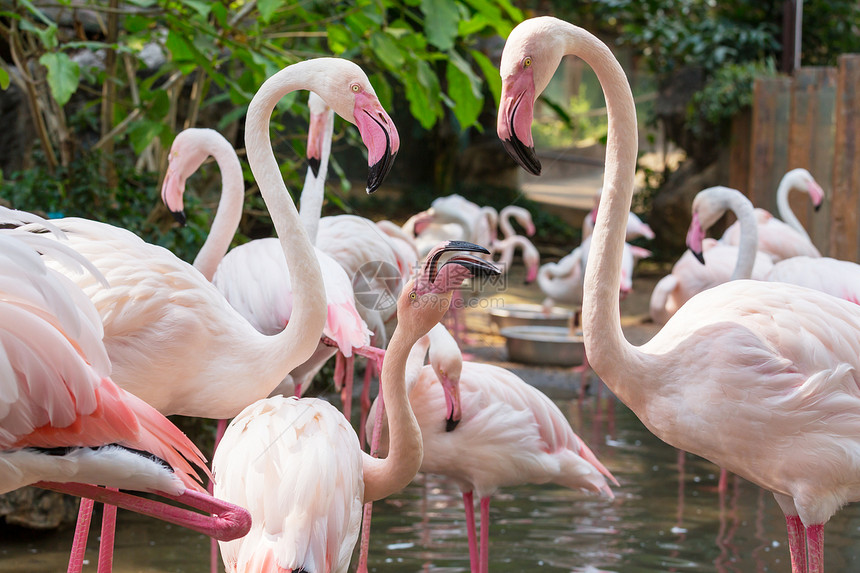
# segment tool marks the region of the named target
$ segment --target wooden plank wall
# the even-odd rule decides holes
[[[860,230],[858,226],[858,196],[860,196],[860,54],[844,55],[839,58],[836,104],[836,118],[833,184],[832,223],[830,237],[830,251],[833,257],[860,262]]]
[[[776,214],[776,188],[786,171],[799,167],[808,169],[825,190],[826,200],[818,212],[814,211],[807,195],[795,192],[789,196],[792,208],[823,255],[860,262],[860,54],[841,55],[837,68],[813,67],[799,68],[793,75],[757,79],[754,88],[754,102],[750,115],[739,115],[733,122],[729,185],[744,191],[757,206]]]

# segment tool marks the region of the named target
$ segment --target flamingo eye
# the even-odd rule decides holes
[[[409,293],[409,297],[411,300],[415,300],[417,297],[417,293],[414,291],[413,291]]]
[[[357,84],[353,84],[351,85],[351,89],[354,93],[358,93],[360,90],[360,86]]]
[[[523,67],[525,68],[530,67],[532,63],[532,59],[530,57],[526,57],[523,61]]]

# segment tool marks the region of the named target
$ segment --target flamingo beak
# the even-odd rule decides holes
[[[533,76],[530,69],[503,79],[501,101],[497,122],[497,133],[506,151],[522,168],[534,175],[541,175],[541,165],[536,155],[531,132],[531,126],[534,112],[535,90]]]
[[[442,386],[446,402],[446,432],[451,432],[457,427],[462,417],[459,389],[459,385],[444,373],[440,373],[439,380]]]
[[[327,118],[327,114],[311,113],[309,126],[307,146],[307,155],[308,165],[312,171],[315,178],[319,176],[319,171],[321,164],[322,150]]]
[[[170,212],[176,222],[181,226],[185,226],[187,221],[184,211],[183,199],[184,189],[184,179],[180,177],[176,170],[168,168],[162,187],[162,198],[163,202]]]
[[[366,192],[370,194],[377,190],[390,171],[399,148],[400,141],[398,132],[392,120],[382,107],[375,95],[365,92],[356,93],[354,115],[355,121],[368,152],[369,171]]]
[[[824,196],[824,192],[820,185],[819,185],[814,181],[810,181],[808,185],[808,191],[810,196],[813,203],[815,212],[819,211],[823,203]]]
[[[487,249],[475,244],[463,241],[448,241],[432,251],[428,256],[425,265],[425,271],[430,283],[434,283],[441,269],[449,264],[456,264],[465,268],[471,276],[493,276],[501,274],[500,269],[493,264],[481,258],[467,254],[474,252],[485,254],[490,254]],[[440,265],[443,255],[454,254],[447,258]]]
[[[705,234],[702,229],[698,214],[694,212],[692,216],[692,220],[686,237],[686,245],[701,264],[706,264],[703,255],[703,242]]]

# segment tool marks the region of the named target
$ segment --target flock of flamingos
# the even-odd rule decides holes
[[[472,572],[488,572],[489,499],[498,488],[523,482],[553,483],[612,496],[613,478],[547,397],[502,368],[463,360],[455,340],[439,322],[449,309],[452,293],[466,278],[500,273],[478,243],[444,239],[444,226],[463,218],[463,206],[438,204],[402,227],[347,215],[319,218],[334,112],[357,127],[369,154],[368,192],[375,191],[389,171],[401,141],[361,68],[344,59],[324,58],[293,64],[267,79],[249,106],[245,131],[247,158],[279,238],[255,241],[226,252],[242,212],[242,171],[231,145],[208,130],[189,130],[176,137],[163,187],[164,203],[180,217],[185,180],[211,154],[222,168],[223,190],[217,221],[193,266],[121,228],[85,219],[44,220],[27,212],[0,210],[0,375],[0,493],[33,484],[83,497],[69,571],[81,571],[92,501],[105,502],[99,571],[110,571],[116,505],[195,529],[218,540],[227,571],[346,572],[371,503],[404,488],[420,470],[453,478],[464,494]],[[587,31],[550,16],[521,22],[508,37],[501,60],[502,94],[496,130],[507,151],[527,172],[541,174],[531,135],[534,104],[565,55],[579,56],[594,69],[605,93],[609,122],[604,186],[586,243],[557,266],[530,270],[552,301],[581,303],[584,339],[590,367],[657,437],[682,450],[697,454],[773,493],[786,518],[793,573],[823,572],[823,526],[842,505],[860,499],[860,321],[855,264],[822,258],[804,235],[786,239],[785,225],[749,203],[739,192],[718,186],[698,194],[687,239],[690,250],[655,289],[650,310],[664,327],[642,347],[629,344],[620,329],[619,296],[629,284],[635,251],[624,242],[630,234],[651,232],[629,214],[638,152],[636,111],[626,75],[608,48]],[[311,90],[310,164],[299,214],[285,188],[271,145],[268,122],[278,100],[293,90]],[[354,357],[365,356],[380,372],[380,395],[358,435],[341,412],[322,399],[299,398],[321,365],[337,354],[336,374],[348,410]],[[366,261],[385,261],[402,274],[404,283],[395,306],[357,307],[350,279]],[[163,416],[175,414],[228,420],[209,469],[200,451]],[[805,190],[817,205],[823,193],[807,172],[787,175],[785,187]],[[705,231],[729,208],[739,220],[720,242],[705,238]],[[131,495],[118,489],[158,493],[193,509]],[[365,520],[358,569],[366,572],[368,524]],[[572,270],[580,273],[572,289],[551,283]],[[473,495],[480,499],[480,540],[475,529]],[[495,232],[472,240],[493,244]],[[365,431],[374,455],[364,452]],[[213,478],[211,494],[202,482]]]

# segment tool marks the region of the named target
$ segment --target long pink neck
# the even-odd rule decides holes
[[[219,137],[207,140],[207,152],[214,157],[220,169],[222,181],[222,190],[217,211],[207,238],[194,260],[193,264],[210,282],[217,268],[227,251],[241,220],[244,197],[244,184],[240,162],[234,148],[224,139]]]
[[[420,337],[410,331],[401,323],[395,330],[387,348],[380,379],[389,427],[389,445],[388,454],[384,459],[374,458],[367,455],[363,456],[365,489],[364,502],[374,501],[388,496],[404,488],[414,477],[420,468],[423,458],[423,445],[421,432],[408,399],[405,376],[411,349]]]
[[[272,148],[269,130],[269,120],[276,104],[287,93],[299,89],[310,89],[321,95],[328,93],[325,83],[326,77],[315,65],[313,59],[287,67],[266,80],[250,103],[247,114],[245,143],[250,166],[272,218],[293,282],[293,307],[290,321],[284,330],[277,335],[265,338],[270,342],[273,356],[280,356],[282,364],[293,363],[293,367],[305,361],[315,350],[326,319],[326,300],[322,277],[315,253],[281,176]]]
[[[623,70],[607,46],[590,34],[571,25],[568,35],[569,54],[577,55],[592,67],[603,89],[608,111],[608,129],[604,185],[593,234],[584,281],[583,308],[583,327],[585,347],[591,367],[620,399],[626,403],[642,390],[641,377],[641,354],[627,342],[622,331],[620,321],[619,296],[623,252],[628,214],[631,205],[638,147],[637,121],[633,97]]]

